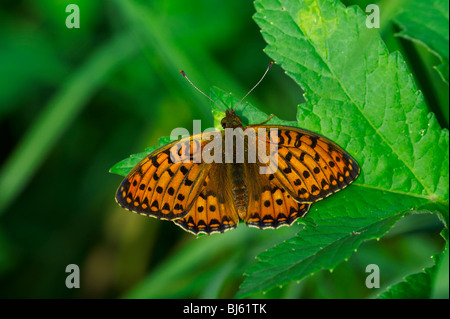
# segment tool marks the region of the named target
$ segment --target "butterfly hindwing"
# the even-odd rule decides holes
[[[283,226],[289,226],[297,219],[304,216],[309,211],[310,203],[299,203],[289,194],[278,180],[269,176],[271,175],[260,174],[259,169],[260,166],[256,164],[247,164],[246,173],[249,179],[256,182],[249,184],[249,201],[246,215],[244,221],[248,226],[262,229],[269,228],[277,228]]]
[[[239,221],[239,217],[233,200],[230,177],[227,164],[213,164],[209,174],[204,181],[200,192],[188,214],[183,218],[175,220],[174,223],[186,230],[194,234],[202,233],[207,234],[218,232],[223,232],[236,227]]]

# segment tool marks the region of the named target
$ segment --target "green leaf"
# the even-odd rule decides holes
[[[449,299],[449,236],[448,227],[441,233],[446,242],[444,253],[440,255],[437,261],[435,257],[436,269],[434,277],[434,280],[432,284],[432,288],[431,297],[435,299]]]
[[[257,257],[257,262],[248,271],[237,297],[245,297],[257,292],[263,292],[293,280],[297,281],[323,268],[332,269],[348,257],[363,241],[382,236],[400,218],[408,211],[428,211],[442,214],[444,220],[448,220],[449,140],[448,131],[440,128],[434,115],[429,112],[422,95],[417,89],[402,57],[397,53],[389,53],[376,30],[365,28],[366,15],[357,7],[346,7],[337,1],[259,0],[254,3],[257,11],[254,17],[268,45],[266,51],[305,91],[307,103],[299,106],[297,118],[299,126],[323,134],[343,147],[357,160],[361,167],[362,174],[348,189],[312,206],[304,228],[297,236],[270,249]]]
[[[422,272],[410,275],[404,278],[402,282],[392,285],[384,292],[379,295],[378,298],[383,299],[426,299],[430,298],[439,299],[449,299],[449,274],[448,235],[443,237],[447,240],[446,247],[444,253],[434,256],[435,265],[425,269]]]
[[[397,23],[403,30],[397,35],[418,43],[424,46],[441,60],[441,65],[435,67],[445,82],[449,84],[449,3],[445,0],[434,0],[428,1],[414,0],[410,0],[403,10],[397,15],[395,19]]]
[[[383,293],[378,296],[378,298],[383,299],[426,299],[430,298],[431,290],[431,273],[435,271],[436,266],[432,266],[434,267],[427,268],[422,272],[405,277],[403,282],[401,282],[390,287]]]
[[[171,142],[170,137],[161,137],[158,142],[158,146],[150,146],[146,148],[143,152],[130,155],[128,158],[124,159],[117,163],[112,167],[110,168],[109,172],[115,174],[121,175],[122,176],[126,176],[143,158],[151,153],[157,149]]]

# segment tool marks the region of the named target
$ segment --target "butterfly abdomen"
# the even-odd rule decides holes
[[[230,170],[232,185],[232,190],[234,201],[240,217],[242,220],[246,213],[248,205],[248,187],[245,181],[245,173],[244,164],[234,163],[230,165]]]

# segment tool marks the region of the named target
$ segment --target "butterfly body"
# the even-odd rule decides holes
[[[248,187],[246,181],[245,169],[244,164],[235,163],[231,164],[224,164],[229,165],[232,184],[232,190],[234,202],[236,206],[240,219],[244,219],[245,213],[247,209],[248,205]]]
[[[240,118],[229,108],[221,122],[224,131],[208,134],[202,133],[173,142],[155,151],[144,158],[128,175],[119,187],[116,196],[117,202],[126,209],[145,215],[174,221],[177,225],[194,234],[222,232],[236,227],[241,219],[249,226],[264,229],[291,225],[297,218],[302,217],[308,212],[311,204],[328,196],[344,188],[358,177],[359,167],[355,160],[335,143],[315,133],[295,127],[257,124],[244,127]],[[237,141],[232,143],[232,155],[224,142],[221,148],[221,161],[208,163],[203,159],[197,163],[193,160],[200,152],[211,151],[212,136],[224,140],[231,129],[235,134],[236,141],[241,138],[243,142],[243,152],[239,153]],[[266,174],[261,173],[261,168],[268,168],[273,162],[251,161],[251,149],[256,145],[266,145],[265,154],[276,160],[277,165],[273,171]],[[244,134],[249,127],[256,132],[254,136]],[[275,153],[270,149],[273,145],[277,146]]]
[[[230,164],[222,164],[229,166],[226,170],[230,175],[230,179],[232,183],[232,187],[233,199],[240,219],[244,220],[245,215],[248,205],[248,187],[246,181],[245,168],[243,163],[237,163],[236,152],[233,152],[233,162]],[[244,129],[241,119],[237,116],[233,110],[227,109],[225,114],[227,115],[222,119],[221,124],[222,128],[225,129],[229,128],[234,129],[239,128]],[[244,147],[244,159],[247,158],[246,153],[247,147]],[[223,154],[225,154],[225,150],[223,150]],[[245,139],[243,143],[247,142]],[[242,136],[237,138],[243,138]]]

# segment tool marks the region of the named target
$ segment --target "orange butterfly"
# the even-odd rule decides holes
[[[235,228],[241,218],[248,226],[264,229],[291,225],[297,218],[305,216],[312,204],[346,187],[358,177],[360,169],[355,160],[335,143],[315,133],[295,127],[274,125],[264,125],[268,120],[260,124],[243,127],[240,117],[236,115],[233,109],[227,109],[221,123],[224,131],[198,134],[175,141],[156,150],[140,161],[129,173],[118,188],[116,199],[120,206],[131,211],[144,215],[172,221],[185,230],[194,234],[223,232]],[[267,167],[267,163],[257,162],[253,163],[244,155],[244,162],[238,162],[234,153],[232,163],[226,162],[227,151],[224,143],[220,149],[222,161],[209,163],[203,160],[198,161],[192,160],[200,153],[210,150],[210,142],[215,138],[225,139],[225,130],[254,128],[256,137],[244,139],[244,152],[247,156],[252,144],[265,145],[266,155],[274,159],[277,165],[271,174],[261,174],[261,167]],[[272,62],[260,80],[241,101],[260,83],[272,65]],[[277,151],[271,154],[270,146],[275,144]],[[198,89],[181,71],[188,81],[198,90],[212,101],[209,97]]]

